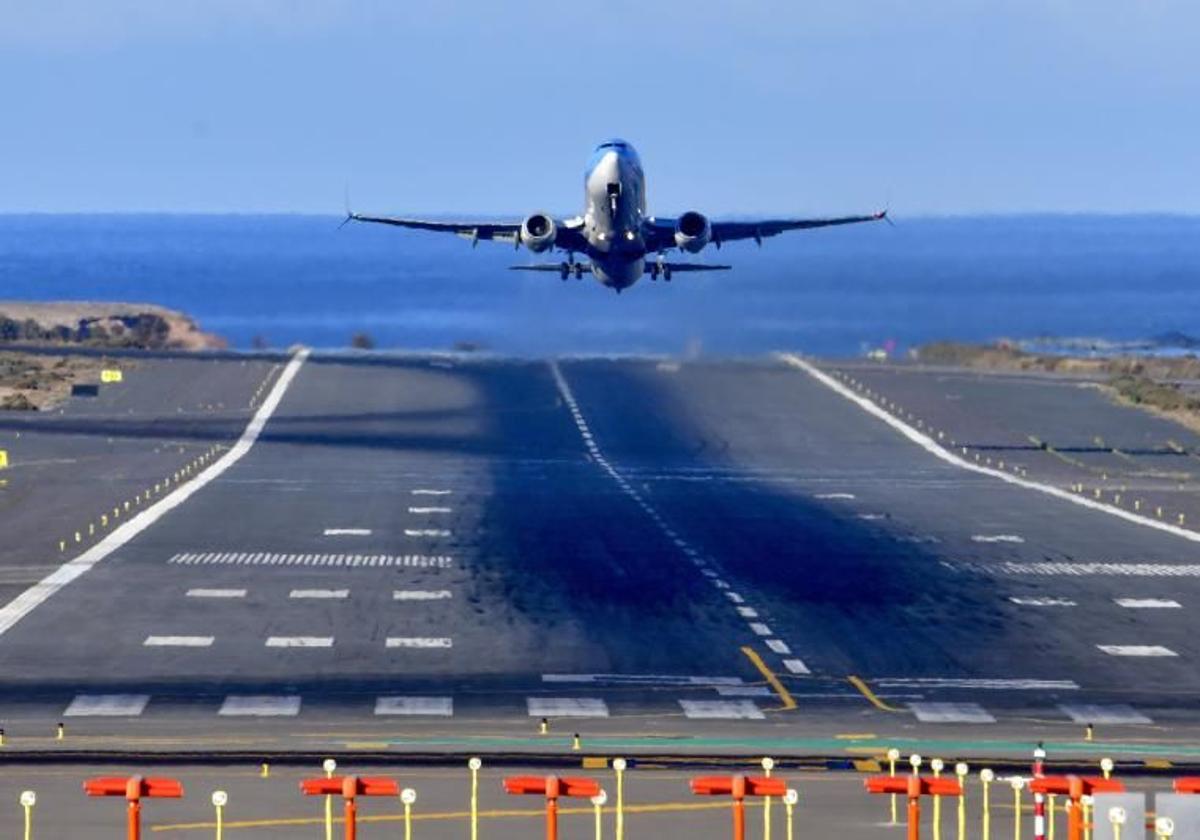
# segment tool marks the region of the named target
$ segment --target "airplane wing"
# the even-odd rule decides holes
[[[383,224],[406,228],[455,234],[469,241],[474,245],[481,241],[498,241],[520,246],[521,222],[441,221],[436,221],[386,216],[373,216],[349,212],[345,222],[354,221]],[[555,220],[556,232],[554,247],[570,251],[583,251],[587,246],[582,234],[582,219],[565,220]]]
[[[439,232],[452,233],[475,243],[480,240],[516,243],[522,223],[466,222],[447,222],[385,216],[373,216],[354,213],[349,213],[346,221],[354,221],[383,224],[407,228]]]
[[[788,231],[887,220],[887,210],[871,214],[839,217],[755,220],[749,221],[710,221],[712,243],[718,246],[726,242],[753,238],[760,246],[762,239]],[[675,247],[674,238],[676,219],[656,218],[646,246],[648,251],[668,250]]]

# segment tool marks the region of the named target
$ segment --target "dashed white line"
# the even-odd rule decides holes
[[[377,697],[374,714],[381,716],[393,715],[414,716],[453,716],[453,699],[449,697],[403,696]]]
[[[749,607],[742,606],[736,608],[739,615],[745,618],[756,618],[759,616],[756,609]]]
[[[393,590],[393,599],[400,601],[422,601],[450,599],[452,595],[451,591],[447,590]]]
[[[301,698],[296,695],[230,695],[225,698],[218,714],[224,716],[295,716],[300,712]]]
[[[813,498],[820,500],[853,500],[857,497],[853,493],[839,492],[833,492],[831,493],[825,493],[815,494]]]
[[[794,658],[783,659],[783,663],[790,673],[805,675],[812,673],[802,660]]]
[[[447,489],[432,489],[420,488],[411,490],[411,495],[430,496],[444,496],[451,495],[454,491]]]
[[[774,639],[767,639],[765,643],[770,650],[777,654],[785,656],[790,655],[791,651],[788,645],[782,640],[772,638]]]
[[[1013,603],[1019,605],[1027,606],[1050,607],[1054,606],[1067,607],[1073,607],[1078,605],[1074,600],[1065,598],[1053,597],[1023,597],[1013,596],[1008,599]]]
[[[409,514],[423,515],[446,514],[452,513],[452,508],[448,507],[417,507],[413,506],[408,508]]]
[[[225,599],[234,598],[245,598],[247,594],[247,589],[227,589],[205,588],[194,588],[187,590],[186,596],[194,598],[221,598]]]
[[[907,704],[920,721],[935,723],[995,723],[995,718],[978,704],[966,702],[959,703],[949,702],[914,702]]]
[[[334,637],[295,636],[291,637],[279,636],[270,636],[265,643],[266,647],[279,648],[329,648],[333,646]]]
[[[1110,705],[1072,704],[1059,706],[1060,710],[1078,724],[1152,724],[1152,719],[1128,705],[1121,704]]]
[[[404,529],[404,535],[410,537],[450,537],[451,531],[444,529]]]
[[[372,530],[367,528],[348,528],[326,528],[323,532],[323,536],[368,536],[372,534]]]
[[[349,593],[349,589],[293,589],[289,594],[289,598],[294,599],[343,599],[348,598]]]
[[[768,636],[773,634],[769,626],[764,623],[758,622],[751,622],[749,625],[750,629],[756,634],[760,636]]]
[[[1180,603],[1174,600],[1168,599],[1146,598],[1118,598],[1114,601],[1119,607],[1134,609],[1178,609],[1182,607]]]
[[[214,641],[214,636],[153,635],[152,635],[146,638],[143,645],[149,647],[210,647]]]
[[[118,716],[138,716],[142,714],[150,699],[149,695],[135,694],[80,694],[75,697],[63,713],[63,717]]]
[[[764,713],[750,700],[719,700],[715,701],[707,700],[678,700],[686,717],[690,719],[748,719],[759,720],[764,719]]]
[[[581,717],[604,718],[609,717],[609,711],[606,703],[603,699],[595,698],[564,698],[542,697],[527,697],[527,710],[530,717]]]
[[[1097,645],[1098,649],[1110,655],[1129,657],[1175,657],[1179,655],[1169,648],[1157,645]]]
[[[452,639],[448,637],[387,637],[385,644],[388,649],[398,648],[421,649],[447,649],[452,647]]]
[[[1007,543],[1020,544],[1026,542],[1020,535],[1006,534],[988,535],[976,534],[971,537],[972,541],[978,543]]]
[[[726,595],[732,602],[736,604],[740,604],[744,603],[744,598],[740,594],[731,591],[727,591]]]

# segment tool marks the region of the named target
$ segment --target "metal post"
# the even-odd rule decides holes
[[[624,840],[624,811],[623,788],[623,776],[628,764],[624,758],[615,758],[612,763],[616,776],[616,817],[615,840]]]
[[[356,840],[357,833],[356,826],[356,803],[354,797],[346,797],[344,808],[345,834],[345,840]]]
[[[478,772],[482,765],[481,760],[477,757],[472,757],[468,763],[471,776],[470,815],[470,834],[471,840],[477,840],[478,836]]]
[[[744,800],[740,798],[733,799],[733,840],[745,840],[745,813]]]
[[[211,800],[215,810],[215,836],[216,840],[222,840],[223,836],[223,810],[228,801],[228,797],[226,792],[222,790],[217,790],[212,793]]]
[[[890,748],[887,753],[887,758],[889,766],[889,778],[895,778],[896,774],[896,762],[900,756],[900,751],[895,748]],[[890,794],[890,825],[897,825],[897,794]]]
[[[941,840],[941,795],[933,795],[933,820],[932,827],[934,840]],[[935,758],[929,763],[935,779],[940,778],[945,763],[939,758]]]
[[[798,792],[794,789],[788,789],[784,796],[784,800],[786,808],[786,840],[794,840],[793,825],[793,820],[794,808],[798,800]]]
[[[910,795],[908,798],[907,819],[908,817],[907,834],[907,840],[919,840],[920,830],[920,800],[919,795],[914,796]]]
[[[406,788],[401,791],[401,800],[404,806],[404,812],[405,840],[412,840],[412,806],[416,798],[416,791],[410,788]]]
[[[957,817],[957,840],[966,840],[966,777],[969,771],[969,767],[966,763],[960,762],[955,765],[955,771],[960,787],[960,794],[958,798]]]
[[[332,796],[327,795],[325,798],[325,840],[333,840],[333,811]],[[327,778],[332,778],[337,765],[335,759],[326,759],[322,766]]]
[[[140,801],[135,799],[128,802],[127,813],[127,840],[140,840]]]
[[[547,840],[557,840],[557,797],[547,797],[546,804],[546,836]]]
[[[1045,800],[1042,793],[1034,793],[1034,830],[1035,840],[1046,840],[1045,813]],[[1035,779],[1044,777],[1044,761],[1046,754],[1040,743],[1034,752],[1034,760],[1032,768],[1032,774]]]
[[[990,803],[989,786],[994,778],[994,772],[989,768],[984,768],[980,773],[980,777],[982,789],[982,827],[981,836],[982,840],[990,840]]]
[[[763,840],[770,840],[771,836],[771,796],[763,796]],[[775,762],[769,757],[763,757],[761,764],[765,776],[769,778]]]

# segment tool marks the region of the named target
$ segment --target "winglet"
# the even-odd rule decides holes
[[[896,226],[890,217],[888,208],[874,214],[874,220],[881,220],[886,222],[891,228]]]
[[[357,215],[351,210],[351,206],[348,185],[344,185],[344,203],[345,217],[338,228],[339,230],[351,221],[356,219]]]

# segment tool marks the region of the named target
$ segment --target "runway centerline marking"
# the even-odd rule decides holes
[[[446,529],[404,529],[404,535],[408,537],[447,537],[451,536],[451,531]]]
[[[886,424],[940,460],[968,471],[996,478],[1009,484],[1043,493],[1078,506],[1105,513],[1132,523],[1166,532],[1192,542],[1200,542],[1200,532],[1193,531],[1074,494],[1060,488],[1016,476],[1001,470],[969,462],[943,448],[932,438],[896,417],[869,399],[861,396],[805,360],[794,354],[781,354],[780,358],[787,364],[800,370]]]
[[[129,542],[140,533],[186,501],[195,493],[223,474],[251,450],[310,352],[303,348],[292,357],[234,445],[216,461],[152,505],[123,523],[85,552],[62,565],[55,571],[25,591],[0,610],[0,636],[54,594]]]
[[[1012,534],[1000,534],[992,535],[976,534],[971,537],[972,541],[978,543],[1006,543],[1021,544],[1025,542],[1024,538],[1018,535]]]
[[[150,635],[145,640],[142,646],[151,647],[211,647],[214,641],[214,636],[155,635]]]
[[[368,536],[372,534],[372,529],[366,528],[356,528],[346,527],[344,528],[326,528],[323,532],[323,536]]]
[[[1183,607],[1178,601],[1168,599],[1146,598],[1118,598],[1114,601],[1119,607],[1134,609],[1178,609]]]
[[[346,599],[349,595],[349,589],[293,589],[289,594],[289,598],[294,599]]]
[[[1105,653],[1115,656],[1134,657],[1176,657],[1179,655],[1169,648],[1158,645],[1103,645],[1099,644],[1095,646]]]
[[[418,601],[443,600],[452,598],[452,593],[448,590],[394,590],[392,599],[400,601]]]
[[[411,514],[424,515],[447,514],[452,513],[452,508],[439,506],[437,507],[426,507],[410,506],[407,511]]]
[[[452,647],[452,639],[448,637],[388,637],[385,642],[385,647],[391,649],[401,648],[420,649],[447,649]]]
[[[411,490],[411,495],[428,496],[444,496],[451,495],[454,491],[447,489],[427,489],[421,488]]]
[[[243,598],[247,596],[247,589],[192,588],[187,591],[186,596],[194,598],[211,598],[220,599]]]
[[[223,716],[297,716],[300,710],[301,698],[297,695],[231,695],[226,697],[218,713]]]
[[[1077,602],[1071,599],[1056,597],[1026,597],[1012,596],[1008,599],[1016,605],[1046,607],[1052,606],[1071,607],[1077,606]]]
[[[265,647],[280,648],[331,648],[334,643],[334,637],[293,636],[295,637],[271,636],[265,642]]]

